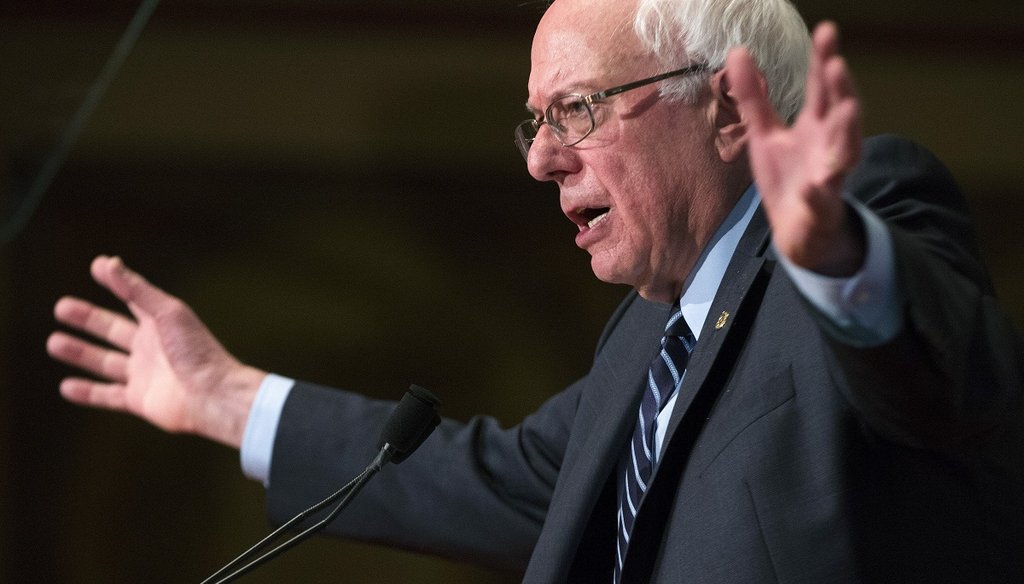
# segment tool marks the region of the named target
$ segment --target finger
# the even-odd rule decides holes
[[[815,30],[812,39],[811,49],[804,91],[804,104],[801,113],[806,113],[815,118],[819,118],[825,110],[823,81],[821,73],[823,66],[823,58],[820,52],[818,43],[814,42],[817,34],[824,24],[820,24]]]
[[[99,307],[86,301],[72,297],[63,297],[54,305],[54,316],[59,322],[78,329],[126,351],[130,348],[131,343],[137,329],[137,324],[125,316]]]
[[[826,63],[823,76],[825,85],[829,94],[830,105],[834,105],[842,101],[849,99],[857,99],[857,94],[855,84],[845,59],[839,56],[835,56]]]
[[[844,174],[856,164],[859,158],[862,136],[859,99],[857,97],[851,76],[843,59],[836,57],[829,63],[825,75],[834,98],[824,122],[824,126],[832,151],[832,159],[836,168]]]
[[[782,124],[769,100],[766,82],[749,52],[743,47],[732,49],[726,58],[726,80],[735,100],[741,117],[755,133],[761,134]]]
[[[107,288],[122,301],[148,314],[156,313],[175,298],[149,282],[139,274],[129,269],[119,257],[98,256],[91,264],[91,273],[96,281]]]
[[[100,408],[123,411],[127,408],[127,404],[124,385],[113,383],[103,383],[81,378],[65,378],[60,385],[60,393],[67,400],[77,404]]]
[[[61,332],[57,332],[50,335],[46,344],[48,354],[55,359],[105,379],[122,383],[127,380],[127,355],[122,352],[98,346]]]
[[[828,110],[834,103],[834,96],[827,76],[827,72],[831,63],[838,58],[838,30],[834,23],[826,21],[817,26],[812,36],[812,50],[805,93],[806,110],[818,118],[826,115]]]
[[[815,51],[820,53],[826,58],[837,53],[839,44],[839,34],[837,25],[834,22],[826,20],[818,24],[812,34],[812,41]]]
[[[830,145],[830,163],[834,172],[843,175],[855,166],[859,160],[861,144],[861,134],[859,130],[859,106],[855,100],[845,100],[835,106],[825,122],[825,129]]]

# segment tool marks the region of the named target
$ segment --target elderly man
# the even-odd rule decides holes
[[[795,582],[1022,581],[1024,557],[1022,364],[1018,338],[999,311],[973,245],[962,199],[944,169],[919,147],[891,137],[861,142],[858,103],[831,24],[820,25],[811,40],[793,6],[782,0],[556,0],[535,33],[527,106],[534,116],[516,128],[516,141],[534,178],[558,184],[562,210],[579,228],[575,243],[589,252],[596,277],[634,287],[600,337],[592,370],[511,430],[482,417],[465,424],[446,421],[413,458],[366,489],[335,533],[501,566],[524,567],[527,582]],[[280,521],[314,502],[360,470],[373,454],[363,438],[384,419],[391,405],[269,374],[233,360],[186,306],[127,269],[118,258],[97,258],[92,276],[128,305],[134,320],[67,297],[54,308],[59,320],[116,346],[111,351],[58,332],[48,342],[50,354],[106,380],[67,379],[60,390],[71,401],[132,412],[168,430],[193,432],[241,449],[245,471],[268,485],[271,516]]]

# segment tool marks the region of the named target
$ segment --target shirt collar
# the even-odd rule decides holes
[[[752,183],[738,201],[705,247],[684,286],[684,291],[679,301],[682,314],[694,335],[698,340],[703,325],[734,252],[754,213],[760,200],[756,187]]]

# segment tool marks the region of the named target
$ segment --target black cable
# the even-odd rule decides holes
[[[105,94],[120,68],[131,52],[135,44],[157,6],[160,0],[143,0],[98,76],[89,88],[86,96],[47,157],[32,183],[24,199],[17,207],[10,218],[0,228],[0,244],[10,242],[19,234],[40,204],[42,199],[89,119]]]

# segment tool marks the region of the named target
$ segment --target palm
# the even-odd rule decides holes
[[[195,422],[192,410],[202,393],[199,380],[210,375],[203,375],[203,363],[197,362],[196,355],[205,355],[209,361],[209,332],[193,317],[192,328],[184,327],[165,318],[145,315],[139,318],[135,335],[131,343],[126,366],[125,399],[128,410],[167,430],[187,430],[194,427]],[[228,359],[218,345],[218,359]]]

